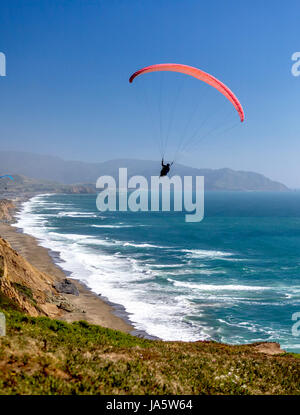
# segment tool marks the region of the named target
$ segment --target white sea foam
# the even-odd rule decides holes
[[[165,268],[179,268],[186,267],[186,265],[181,263],[182,264],[178,263],[180,264],[150,264],[151,268],[160,268],[158,269]]]
[[[168,278],[168,281],[174,284],[174,286],[200,290],[205,291],[259,291],[271,289],[270,287],[256,286],[250,286],[235,284],[226,284],[222,285],[210,284],[204,284],[200,283],[198,284],[186,282],[178,281]]]
[[[235,321],[233,320],[229,321],[222,319],[218,319],[219,322],[223,325],[224,325],[241,328],[240,329],[249,331],[254,334],[261,336],[268,336],[268,341],[271,341],[277,339],[278,341],[278,331],[271,327],[266,326],[262,327],[260,324],[252,322],[246,321]],[[265,337],[258,337],[253,339],[253,341],[263,341]],[[241,340],[240,335],[237,340],[239,341],[233,341],[233,343],[243,343],[242,338]]]
[[[222,259],[227,257],[231,257],[233,254],[228,252],[218,251],[213,250],[193,249],[185,249],[181,252],[185,252],[187,257],[192,258],[211,259]]]
[[[69,211],[65,212],[59,212],[58,215],[59,217],[63,217],[80,218],[84,218],[82,217],[91,218],[97,218],[98,216],[97,214],[89,212],[77,212],[72,211],[68,212]]]
[[[97,225],[93,224],[92,226],[91,224],[91,227],[100,228],[112,228],[110,229],[117,228],[131,228],[135,226],[131,225]]]
[[[112,228],[110,229],[117,228],[127,228],[144,227],[148,225],[136,224],[129,224],[117,223],[119,224],[114,224],[100,225],[94,224],[90,225],[91,227],[100,228]]]
[[[147,243],[140,243],[140,244],[129,242],[123,242],[123,246],[125,247],[128,246],[138,248],[154,248],[163,249],[167,247],[155,245]]]

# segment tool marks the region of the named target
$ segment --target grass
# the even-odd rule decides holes
[[[22,295],[28,299],[35,305],[36,305],[36,302],[33,296],[32,290],[28,287],[18,283],[12,283],[13,287]]]
[[[279,356],[269,356],[256,352],[252,346],[230,346],[213,342],[165,342],[142,339],[117,331],[90,324],[82,321],[71,324],[45,317],[30,317],[18,311],[1,295],[0,300],[0,308],[6,314],[7,326],[7,336],[0,339],[0,394],[192,394],[299,394],[300,378],[300,361],[297,355],[287,353]]]
[[[17,311],[21,311],[21,309],[11,300],[7,297],[0,291],[0,311],[13,311],[13,310]]]

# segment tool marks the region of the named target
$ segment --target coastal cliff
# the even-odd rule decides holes
[[[15,251],[8,242],[0,237],[0,292],[15,303],[21,310],[32,316],[37,316],[42,315],[52,317],[61,317],[64,310],[71,310],[72,308],[67,299],[58,293],[54,286],[54,278],[42,272],[33,266]]]
[[[64,184],[51,181],[36,179],[16,174],[15,173],[13,181],[6,179],[6,184],[2,181],[0,184],[0,196],[3,198],[0,202],[0,209],[5,208],[5,204],[10,203],[6,198],[11,198],[15,199],[22,198],[26,198],[43,193],[53,193],[76,194],[83,194],[96,193],[96,189],[95,184],[84,184],[80,183],[70,184]]]
[[[5,199],[1,199],[0,202],[0,221],[10,222],[13,218],[12,214],[16,207],[14,203],[10,200]]]

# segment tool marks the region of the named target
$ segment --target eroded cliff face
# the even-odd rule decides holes
[[[33,266],[14,250],[6,240],[0,238],[0,291],[18,305],[20,309],[32,316],[37,316],[42,315],[57,318],[62,316],[64,310],[69,311],[72,306],[68,302],[65,297],[58,293],[54,287],[54,278],[40,271]]]
[[[1,201],[0,199],[0,221],[3,221],[8,222],[12,220],[12,212],[13,212],[15,208],[15,204],[11,201],[6,199],[2,199]]]

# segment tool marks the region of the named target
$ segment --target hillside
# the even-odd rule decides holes
[[[0,151],[0,161],[1,171],[10,174],[30,177],[38,181],[45,189],[50,186],[61,184],[89,183],[93,186],[97,179],[101,175],[109,175],[117,177],[119,167],[128,167],[128,176],[137,175],[142,175],[148,178],[152,175],[158,175],[160,167],[160,161],[122,159],[96,163],[91,163],[76,161],[66,161],[58,157],[10,151]],[[199,175],[205,177],[205,190],[273,191],[284,191],[289,189],[284,184],[270,180],[270,179],[258,173],[242,171],[235,171],[229,168],[219,169],[209,169],[193,168],[176,163],[172,169],[172,174],[181,176],[188,175]]]
[[[1,179],[0,184],[0,195],[1,199],[6,198],[12,197],[12,195],[21,197],[25,195],[28,196],[40,193],[62,193],[66,194],[73,193],[71,194],[88,193],[95,193],[96,189],[94,184],[76,184],[72,185],[66,184],[31,178],[22,175],[14,174],[14,180],[8,179],[10,178]]]
[[[57,291],[54,287],[55,280],[49,275],[39,270],[33,266],[14,250],[9,243],[0,237],[0,294],[14,303],[18,309],[33,316],[42,316],[59,317],[63,316],[63,310],[68,310],[72,307],[68,300]]]
[[[0,199],[0,221],[7,222],[8,222],[12,221],[13,217],[13,213],[16,207],[14,203],[10,200],[4,199]]]
[[[0,394],[155,394],[299,394],[300,386],[300,362],[299,355],[284,353],[276,343],[258,343],[250,345],[232,346],[209,341],[189,342],[168,342],[139,338],[123,332],[106,328],[83,321],[68,323],[54,318],[61,318],[62,309],[66,308],[66,302],[53,286],[53,278],[34,267],[20,255],[4,240],[0,238],[0,312],[4,312],[6,319],[6,336],[0,338]]]
[[[142,339],[120,332],[87,323],[83,321],[70,324],[44,317],[34,318],[12,310],[6,304],[7,336],[0,338],[0,394],[171,394],[242,394],[299,394],[300,359],[295,356],[287,354],[278,355],[268,355],[259,351],[260,345],[231,346],[210,342],[165,342]]]

